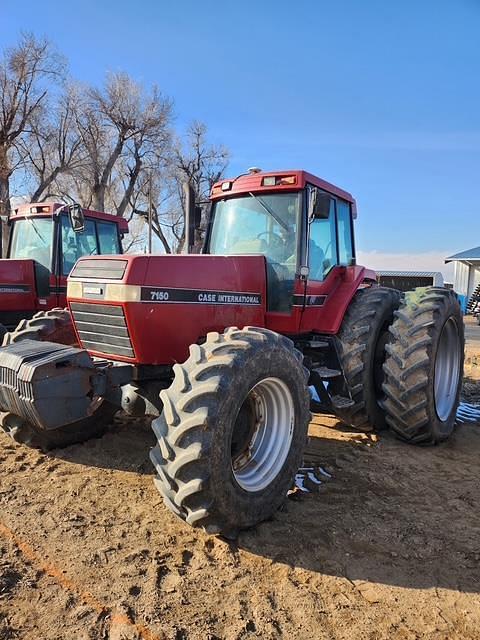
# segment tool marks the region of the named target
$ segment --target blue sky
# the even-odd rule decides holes
[[[0,47],[13,43],[21,29],[49,36],[69,59],[72,74],[79,79],[95,83],[109,70],[125,70],[146,84],[156,83],[175,100],[178,127],[197,117],[208,125],[211,139],[227,144],[232,154],[230,172],[236,175],[252,164],[267,168],[304,168],[352,192],[358,200],[357,246],[375,268],[441,268],[443,256],[480,244],[480,206],[478,192],[480,168],[480,2],[476,0],[404,0],[270,1],[223,2],[180,0],[176,2],[83,0],[79,2],[0,0]]]

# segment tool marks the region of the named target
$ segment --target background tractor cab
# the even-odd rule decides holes
[[[78,204],[68,205],[55,202],[27,203],[15,209],[9,220],[11,230],[7,258],[0,261],[0,333],[15,328],[20,320],[31,318],[35,313],[66,305],[66,293],[67,277],[78,259],[84,255],[115,254],[122,253],[121,238],[129,231],[126,220],[104,213],[82,209]]]

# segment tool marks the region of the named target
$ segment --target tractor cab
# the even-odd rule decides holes
[[[32,317],[36,312],[66,306],[66,291],[67,277],[78,259],[84,255],[115,254],[122,253],[121,239],[128,230],[128,224],[124,219],[100,212],[81,209],[78,205],[68,206],[61,203],[28,203],[19,207],[12,214],[9,221],[11,228],[7,258],[0,261],[0,323],[7,329],[15,328],[20,320]]]
[[[234,180],[223,180],[214,185],[211,193],[212,205],[204,253],[218,255],[236,255],[261,254],[265,256],[267,273],[267,311],[293,316],[295,331],[308,320],[308,309],[325,305],[331,292],[337,288],[346,277],[355,276],[355,251],[353,235],[353,220],[356,216],[355,200],[350,194],[304,171],[265,173],[256,170]],[[319,323],[319,316],[315,313],[315,323]]]

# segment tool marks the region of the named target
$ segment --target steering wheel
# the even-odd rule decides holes
[[[256,238],[260,240],[264,236],[271,237],[273,241],[270,243],[269,239],[267,242],[271,247],[273,249],[282,249],[284,246],[284,242],[282,238],[278,233],[271,231],[265,231],[257,234]]]

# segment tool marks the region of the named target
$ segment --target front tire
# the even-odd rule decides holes
[[[303,358],[288,338],[262,328],[247,327],[242,330],[230,328],[223,334],[209,333],[204,344],[190,346],[190,356],[184,364],[174,366],[175,377],[171,387],[160,394],[164,407],[163,413],[152,425],[159,442],[149,454],[158,474],[156,485],[168,507],[178,516],[194,527],[202,527],[208,532],[234,537],[240,529],[251,527],[271,516],[285,499],[302,459],[310,416],[307,382],[308,374],[302,364]]]
[[[385,406],[388,423],[399,438],[414,444],[436,444],[447,439],[454,429],[463,376],[465,338],[463,317],[457,296],[453,291],[436,287],[426,287],[407,292],[390,329],[392,340],[387,347],[388,355],[384,366],[385,378],[383,388],[386,395]]]
[[[2,345],[6,346],[10,344],[19,342],[26,339],[53,342],[73,346],[77,346],[77,341],[70,313],[68,309],[56,308],[48,311],[41,311],[37,313],[30,319],[25,319],[21,320],[16,329],[4,334]]]

